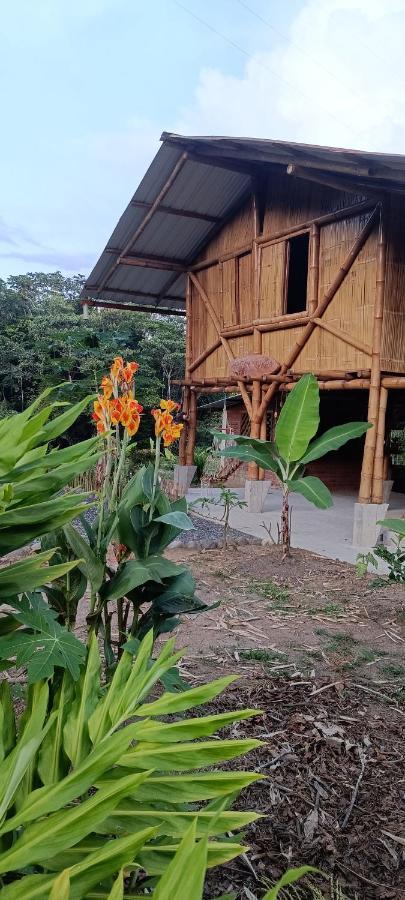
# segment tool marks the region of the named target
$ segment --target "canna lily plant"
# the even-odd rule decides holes
[[[181,532],[192,528],[185,498],[170,503],[161,488],[159,478],[161,454],[166,451],[179,439],[183,426],[176,418],[179,407],[173,400],[161,400],[159,406],[152,411],[155,435],[153,463],[141,468],[127,484],[123,485],[124,462],[130,440],[138,432],[142,408],[135,398],[135,377],[138,367],[135,362],[125,364],[121,356],[114,360],[109,375],[102,378],[100,394],[94,404],[93,418],[98,432],[105,442],[105,471],[99,503],[98,517],[93,527],[82,517],[85,538],[72,524],[64,528],[64,537],[69,548],[81,561],[79,565],[91,588],[90,604],[87,618],[89,630],[103,633],[106,664],[113,668],[128,637],[139,640],[152,628],[155,637],[163,631],[169,631],[177,625],[179,614],[198,612],[207,608],[195,595],[195,583],[189,568],[174,563],[163,556],[164,551]],[[111,546],[116,547],[116,566],[111,559]]]
[[[354,438],[360,437],[371,427],[371,423],[353,422],[334,427],[316,438],[320,423],[319,408],[319,388],[316,378],[311,374],[306,374],[298,381],[284,403],[276,425],[274,442],[267,441],[241,436],[231,436],[236,445],[229,446],[221,451],[221,455],[255,462],[262,468],[272,471],[277,477],[282,490],[281,531],[283,560],[290,554],[290,520],[289,499],[290,493],[299,493],[321,510],[333,506],[333,499],[326,485],[317,477],[305,474],[306,466],[330,452],[335,451]],[[219,434],[219,438],[229,440],[229,435]]]

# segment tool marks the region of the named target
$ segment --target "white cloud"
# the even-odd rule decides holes
[[[306,0],[290,28],[290,42],[281,40],[271,51],[253,54],[246,64],[242,77],[230,77],[218,69],[209,68],[201,70],[193,104],[183,110],[174,130],[190,134],[221,134],[244,135],[355,147],[373,150],[405,152],[405,76],[403,72],[403,50],[405,38],[405,0]],[[267,27],[261,23],[261,39]]]

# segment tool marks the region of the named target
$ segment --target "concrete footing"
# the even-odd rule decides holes
[[[175,465],[173,479],[174,483],[178,490],[179,494],[184,496],[190,488],[193,478],[197,468],[195,465]]]
[[[247,508],[249,512],[262,512],[263,510],[266,498],[269,488],[269,481],[247,480],[245,483],[245,500],[247,503]]]
[[[389,503],[390,498],[394,482],[392,481],[394,480],[385,480],[383,483],[383,502],[385,503]]]
[[[377,504],[369,503],[355,503],[354,508],[353,543],[356,546],[369,549],[375,545],[382,531],[382,526],[376,523],[385,518],[388,508],[388,503]]]

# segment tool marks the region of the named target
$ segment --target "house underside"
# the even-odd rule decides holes
[[[335,490],[358,490],[361,517],[382,516],[390,477],[390,435],[405,425],[405,243],[402,236],[405,219],[405,156],[377,154],[263,140],[223,138],[194,138],[163,134],[163,142],[85,285],[83,304],[186,316],[186,360],[182,386],[185,423],[180,448],[180,466],[193,467],[198,395],[239,394],[242,399],[241,426],[255,437],[270,436],[280,403],[303,372],[314,372],[321,389],[321,430],[344,421],[364,419],[374,424],[363,442],[354,442],[322,461],[322,476]],[[250,482],[261,483],[265,474],[251,464],[247,476]]]

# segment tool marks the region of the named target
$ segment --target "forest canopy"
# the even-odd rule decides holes
[[[0,413],[20,412],[47,386],[67,382],[63,389],[64,399],[78,400],[95,391],[103,374],[109,367],[114,356],[118,354],[138,362],[137,395],[144,407],[152,407],[160,396],[166,397],[170,389],[170,380],[182,377],[184,370],[184,323],[178,318],[152,316],[148,314],[91,308],[88,319],[83,318],[80,295],[85,279],[80,275],[66,277],[61,272],[49,273],[35,272],[0,280],[0,322],[2,339],[0,346]],[[89,426],[83,417],[76,428],[75,439],[83,437]],[[176,400],[179,389],[174,388],[172,394]]]

